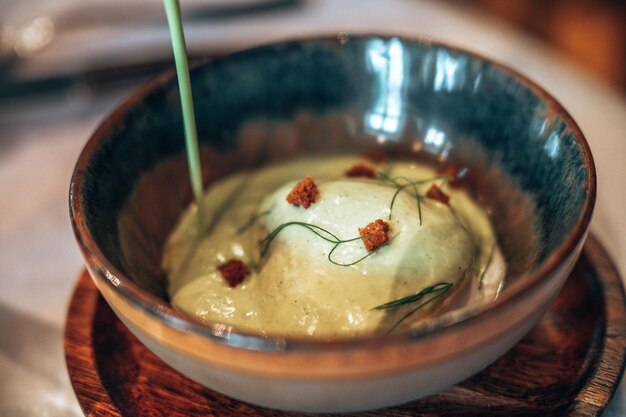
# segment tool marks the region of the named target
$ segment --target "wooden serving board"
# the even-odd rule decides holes
[[[558,298],[537,326],[509,352],[480,373],[445,391],[415,402],[392,408],[356,414],[360,416],[544,416],[550,415],[591,416],[599,414],[609,402],[623,371],[626,346],[626,312],[623,286],[615,267],[597,240],[592,237],[588,240],[581,258]],[[188,379],[161,361],[139,342],[117,318],[99,294],[85,271],[79,279],[68,313],[65,335],[65,350],[68,369],[72,384],[85,415],[90,417],[183,416],[296,416],[300,415],[253,406],[230,398],[206,388]]]

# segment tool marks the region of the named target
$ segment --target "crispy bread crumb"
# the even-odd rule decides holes
[[[378,219],[373,222],[369,223],[366,227],[358,229],[361,237],[366,248],[369,252],[373,251],[388,241],[388,234],[390,227],[388,223],[380,219]]]
[[[297,206],[301,206],[307,209],[314,203],[316,202],[319,196],[319,191],[312,177],[311,176],[307,176],[300,182],[294,186],[294,187],[288,195],[286,201],[291,204]]]
[[[345,172],[346,177],[352,177],[369,178],[373,179],[377,177],[375,170],[367,164],[363,163],[357,163]]]
[[[250,275],[250,271],[248,267],[240,260],[235,259],[231,259],[225,263],[218,266],[218,269],[230,287],[234,288],[243,282],[246,276]]]
[[[438,201],[446,205],[450,205],[449,204],[450,197],[441,190],[436,184],[432,184],[426,193],[426,197],[436,201]]]

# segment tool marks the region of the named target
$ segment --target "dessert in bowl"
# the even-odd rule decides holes
[[[465,190],[452,186],[458,181],[451,166],[446,167],[447,175],[421,163],[383,159],[344,155],[302,158],[229,175],[210,184],[200,204],[192,204],[170,236],[163,250],[163,269],[168,278],[167,290],[172,306],[195,316],[208,324],[218,322],[231,325],[237,329],[267,335],[331,338],[398,332],[413,326],[426,317],[495,299],[503,284],[506,267],[488,216],[470,197]]]
[[[417,177],[381,188],[410,174],[392,171],[428,167],[449,181],[442,193],[453,207],[464,191],[488,218],[494,238],[481,248],[475,280],[495,261],[505,271],[489,300],[462,303],[454,308],[436,300],[431,312],[396,325],[380,316],[373,324],[355,332],[307,332],[286,323],[259,329],[219,316],[197,314],[221,300],[226,292],[203,297],[208,304],[195,310],[178,303],[172,271],[168,256],[192,203],[185,156],[181,114],[174,72],[167,73],[138,90],[100,125],[78,159],[70,190],[70,208],[74,229],[92,279],[117,315],[146,346],[177,370],[208,387],[244,401],[282,409],[327,412],[372,409],[409,401],[452,385],[482,369],[515,344],[536,323],[563,285],[583,246],[595,198],[595,173],[589,148],[573,120],[551,96],[523,76],[474,54],[439,44],[379,35],[301,40],[259,47],[196,65],[191,73],[207,202],[217,208],[206,212],[202,228],[218,225],[223,216],[245,206],[234,193],[220,200],[210,193],[244,175],[243,185],[271,170],[296,170],[268,189],[278,193],[273,200],[256,200],[252,211],[234,216],[242,227],[263,212],[274,212],[254,225],[270,235],[282,225],[297,220],[310,226],[313,217],[282,218],[309,214],[322,223],[334,215],[337,229],[357,218],[350,228],[367,230],[353,240],[360,245],[373,236],[366,222],[388,222],[389,238],[362,263],[351,265],[370,249],[342,247],[329,254],[338,241],[348,241],[352,236],[333,234],[319,250],[332,267],[376,274],[399,268],[392,263],[394,246],[404,248],[408,259],[419,259],[419,247],[407,246],[405,224],[418,228],[440,215],[435,210],[447,210],[442,197],[427,199],[428,191],[404,186],[392,208],[389,199],[404,184],[417,183]],[[365,196],[384,196],[384,205],[373,218],[361,216],[352,205],[343,218],[327,205],[361,186]],[[317,169],[320,196],[309,209],[283,201],[295,183]],[[340,173],[356,164],[367,163],[377,179],[320,179],[338,161],[342,161]],[[266,316],[286,314],[279,297],[292,297],[294,292],[283,292],[273,299],[266,294],[250,292],[250,298],[262,299]],[[269,245],[266,265],[277,259],[280,247],[298,246],[298,236],[284,231]],[[424,216],[402,223],[402,208],[416,203],[414,210],[424,209]],[[386,286],[374,308],[408,293],[391,293]],[[311,285],[305,292],[313,306],[326,297]],[[432,268],[443,266],[446,251],[439,251]],[[262,274],[250,273],[236,292]],[[298,279],[307,284],[306,265],[298,270]],[[283,278],[276,267],[264,282]],[[208,253],[218,244],[210,240],[203,244]],[[328,284],[342,279],[330,272]],[[362,308],[363,314],[383,313]],[[497,257],[489,249],[497,246]]]

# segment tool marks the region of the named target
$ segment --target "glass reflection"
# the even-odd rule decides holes
[[[403,46],[399,39],[392,39],[387,42],[380,39],[372,39],[366,47],[366,60],[368,67],[377,78],[377,95],[371,110],[366,113],[364,122],[367,132],[377,136],[379,141],[398,138],[404,125],[405,119],[402,101],[405,89],[406,65],[405,55]]]
[[[432,150],[437,150],[441,148],[445,141],[445,134],[442,132],[432,127],[427,130],[426,135],[424,139],[426,146]]]
[[[434,82],[434,91],[453,91],[456,79],[455,76],[458,66],[456,59],[450,57],[448,53],[444,51],[439,51],[436,66],[436,70]]]
[[[555,158],[558,154],[560,146],[560,140],[559,136],[556,132],[552,132],[549,136],[544,146],[544,149],[550,158]]]
[[[453,92],[462,90],[468,81],[473,84],[472,88],[476,91],[480,86],[482,74],[480,73],[473,75],[469,72],[467,57],[451,55],[448,51],[442,50],[438,50],[436,58],[435,71],[433,83],[433,91]]]
[[[452,145],[450,141],[446,139],[446,134],[441,130],[435,127],[430,126],[427,130],[423,140],[424,148],[427,152],[438,155],[439,159],[445,159],[448,155],[451,149],[452,149]]]

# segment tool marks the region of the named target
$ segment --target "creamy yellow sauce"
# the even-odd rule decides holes
[[[194,204],[183,215],[165,247],[163,265],[168,278],[168,290],[173,306],[208,323],[223,323],[241,330],[267,335],[339,337],[377,333],[414,324],[424,317],[476,303],[494,300],[502,285],[506,268],[487,214],[462,190],[452,188],[429,166],[404,162],[391,162],[373,166],[377,171],[396,179],[397,185],[385,179],[347,178],[344,171],[362,160],[357,157],[343,156],[299,160],[230,176],[214,183],[206,190],[200,212]],[[298,224],[285,227],[267,243],[267,251],[262,255],[263,239],[286,222],[298,222],[318,226],[344,241],[359,237],[358,229],[377,219],[388,221],[390,241],[370,254],[360,238],[337,246]],[[412,295],[439,283],[452,284],[447,292],[402,320],[420,304],[414,301],[396,309],[372,310],[376,306]],[[289,204],[285,198],[296,183],[308,175],[313,177],[319,189],[319,199],[307,209]],[[249,266],[252,273],[237,287],[231,289],[217,267],[231,259],[241,260]],[[434,182],[450,197],[450,205],[421,196],[419,208],[413,186],[407,186],[397,193],[398,185],[425,179],[415,187],[422,196]]]

